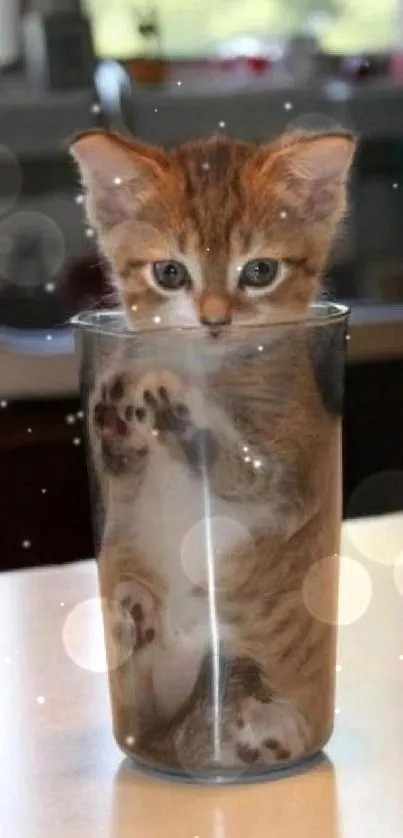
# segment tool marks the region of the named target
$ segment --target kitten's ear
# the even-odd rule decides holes
[[[309,218],[315,221],[339,221],[345,210],[347,181],[356,146],[353,136],[348,134],[333,134],[323,135],[300,135],[286,140],[272,159],[272,166],[280,165],[281,176],[293,191],[297,200],[300,199]]]
[[[294,148],[290,147],[289,158],[289,164],[293,175],[315,186],[327,186],[332,184],[336,187],[345,184],[352,160],[355,148],[355,143],[352,136],[345,134],[332,134],[321,136],[311,137],[296,143]]]
[[[135,215],[136,208],[162,173],[163,153],[149,146],[132,143],[119,135],[98,131],[90,131],[78,136],[69,148],[79,167],[81,178],[87,194],[87,213],[90,223],[100,231],[107,229]]]

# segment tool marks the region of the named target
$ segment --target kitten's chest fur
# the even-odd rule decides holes
[[[130,539],[138,553],[138,558],[160,577],[168,589],[169,594],[176,596],[184,595],[194,587],[206,585],[208,560],[212,558],[218,564],[217,545],[221,554],[233,551],[259,522],[263,520],[268,510],[259,503],[240,503],[223,499],[212,493],[206,476],[193,473],[187,464],[174,458],[171,452],[160,445],[151,454],[131,514],[125,514],[125,539]]]

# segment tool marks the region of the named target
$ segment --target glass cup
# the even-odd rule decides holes
[[[322,751],[333,730],[339,542],[341,519],[341,427],[345,346],[348,311],[343,305],[314,304],[305,316],[238,325],[213,339],[202,327],[172,328],[146,322],[128,331],[122,312],[87,312],[73,319],[81,362],[82,399],[86,410],[94,527],[105,632],[114,731],[119,747],[143,768],[181,778],[217,782],[259,779],[300,766]]]

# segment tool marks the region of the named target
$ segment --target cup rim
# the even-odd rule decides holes
[[[161,322],[152,323],[148,320],[139,320],[135,327],[129,327],[125,322],[123,309],[119,308],[109,309],[103,308],[82,311],[71,317],[69,322],[75,330],[99,334],[104,336],[133,338],[137,335],[152,335],[156,337],[169,334],[186,335],[199,334],[201,330],[200,324],[165,324]],[[351,311],[350,307],[343,303],[323,301],[319,301],[311,304],[305,313],[296,315],[290,312],[274,319],[262,318],[255,321],[248,321],[236,323],[230,328],[232,332],[246,330],[252,333],[256,329],[305,328],[320,326],[324,327],[347,320]]]

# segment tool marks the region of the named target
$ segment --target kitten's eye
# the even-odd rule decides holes
[[[239,286],[242,290],[246,288],[256,292],[266,289],[273,284],[275,280],[279,278],[281,271],[281,263],[273,259],[254,259],[245,264],[240,274],[239,281]]]
[[[152,268],[155,281],[164,291],[177,291],[189,284],[191,280],[187,268],[181,263],[174,261],[160,261],[153,263]]]

